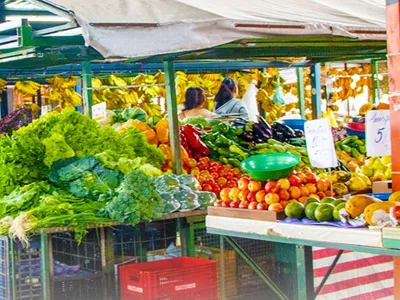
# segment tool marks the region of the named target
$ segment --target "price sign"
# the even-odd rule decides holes
[[[92,106],[92,118],[97,121],[100,122],[102,122],[106,120],[107,114],[106,102],[102,102],[98,104]]]
[[[48,113],[52,110],[52,106],[50,105],[45,105],[41,106],[41,114],[42,116]]]
[[[368,111],[365,118],[366,124],[366,148],[368,156],[380,156],[391,155],[391,140],[390,117],[390,110],[377,110],[375,111]]]
[[[331,127],[327,119],[321,119],[309,121],[305,123],[305,134],[308,154],[310,161],[311,165],[318,168],[334,168],[338,166],[337,157],[336,155]]]

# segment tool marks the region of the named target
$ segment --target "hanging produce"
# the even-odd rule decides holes
[[[32,97],[37,96],[37,93],[40,88],[40,84],[33,81],[27,80],[29,81],[16,81],[15,84],[14,88],[16,93],[24,97]]]
[[[78,77],[72,76],[65,78],[57,75],[45,80],[52,85],[49,89],[48,103],[59,105],[62,109],[67,107],[74,108],[82,104],[82,99],[81,95],[74,90],[75,87],[78,83]]]

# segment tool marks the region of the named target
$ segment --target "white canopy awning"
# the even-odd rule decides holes
[[[363,39],[385,39],[385,0],[246,0],[120,0],[103,0],[99,1],[87,0],[52,0],[48,2],[71,11],[82,28],[86,43],[97,50],[105,57],[121,57],[128,58],[203,49],[245,38],[263,38],[289,36],[335,35]]]

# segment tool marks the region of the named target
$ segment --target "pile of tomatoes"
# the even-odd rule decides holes
[[[242,176],[242,174],[238,168],[233,168],[229,166],[222,164],[218,162],[212,161],[207,157],[202,157],[197,161],[194,159],[190,159],[186,161],[187,166],[190,167],[190,174],[194,176],[199,182],[203,191],[213,192],[218,196],[223,188],[232,188],[237,187],[238,181]]]

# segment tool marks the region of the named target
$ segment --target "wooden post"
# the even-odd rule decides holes
[[[399,0],[386,0],[386,13],[387,35],[388,70],[389,76],[389,89],[392,96],[390,100],[391,138],[392,156],[392,184],[393,192],[400,190],[400,155],[398,155],[400,152],[400,4]],[[394,257],[394,297],[396,300],[400,300],[400,257]]]

